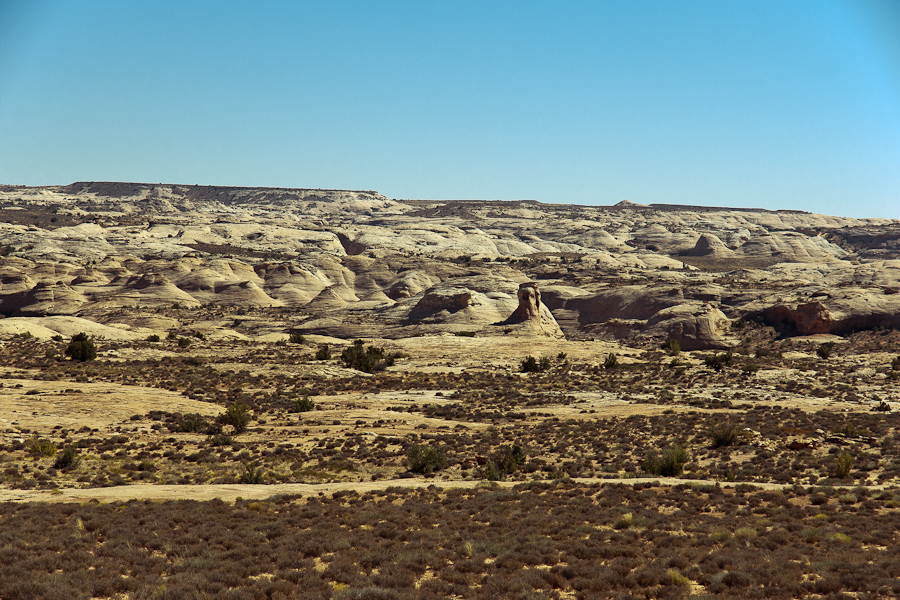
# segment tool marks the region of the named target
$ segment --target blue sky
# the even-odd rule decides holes
[[[256,186],[373,189],[395,198],[538,200],[551,203],[612,204],[621,201],[794,209],[848,216],[900,218],[900,2],[893,0],[751,1],[504,2],[340,1],[307,2],[0,0],[0,183],[42,185],[101,180]]]

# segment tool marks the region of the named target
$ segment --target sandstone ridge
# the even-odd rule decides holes
[[[764,323],[783,335],[846,334],[857,330],[900,326],[900,222],[886,219],[854,219],[799,212],[622,203],[612,206],[548,205],[533,201],[444,201],[391,199],[373,191],[232,187],[103,182],[81,182],[65,186],[0,186],[0,312],[8,317],[39,318],[65,315],[124,327],[175,306],[185,310],[216,306],[278,312],[279,319],[207,324],[222,335],[269,336],[295,331],[340,337],[367,336],[393,338],[444,333],[491,335],[512,334],[620,340],[651,344],[675,338],[686,348],[727,348],[737,344],[744,323]]]

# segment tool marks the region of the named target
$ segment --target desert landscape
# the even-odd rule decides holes
[[[883,598],[900,596],[900,220],[838,217],[801,212],[621,202],[613,206],[543,204],[535,201],[399,200],[371,191],[226,187],[80,181],[67,186],[0,186],[0,598],[128,599],[133,598]]]

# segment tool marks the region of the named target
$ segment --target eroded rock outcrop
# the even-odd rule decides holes
[[[564,334],[547,306],[541,302],[541,295],[536,283],[529,282],[521,284],[517,293],[518,301],[518,306],[512,314],[502,323],[509,333],[540,335],[557,338],[563,338]]]
[[[795,308],[785,305],[776,305],[771,307],[764,312],[765,321],[779,329],[794,329],[801,335],[827,334],[831,332],[834,320],[828,309],[821,302],[815,301],[799,305]]]
[[[689,302],[661,310],[649,319],[643,333],[648,334],[662,340],[675,339],[683,350],[723,349],[735,346],[739,340],[731,334],[731,321],[717,308],[707,303]]]

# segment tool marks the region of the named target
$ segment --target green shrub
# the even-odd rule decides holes
[[[214,447],[227,446],[232,445],[234,441],[232,437],[226,434],[222,433],[215,433],[208,438],[209,444]]]
[[[305,336],[297,332],[290,332],[289,339],[290,343],[297,344],[304,344],[306,340],[305,341]]]
[[[613,528],[619,530],[629,529],[633,524],[634,519],[633,517],[633,513],[629,512],[623,515],[617,519],[613,524]]]
[[[203,416],[197,413],[188,413],[183,416],[180,422],[179,427],[182,432],[192,432],[197,433],[205,431],[207,429],[208,425]]]
[[[39,438],[37,435],[33,435],[26,444],[26,448],[29,453],[48,457],[52,457],[57,453],[57,449],[56,445],[46,438]]]
[[[77,456],[77,450],[75,446],[70,445],[65,448],[62,453],[57,454],[53,467],[57,469],[62,470],[77,466],[81,460]]]
[[[616,355],[612,353],[609,353],[606,358],[603,365],[605,369],[610,370],[617,368],[618,364],[618,360]]]
[[[315,354],[315,360],[331,360],[331,353],[330,348],[328,344],[321,344],[318,348]]]
[[[760,368],[759,364],[751,361],[746,363],[741,366],[742,371],[747,374],[752,374],[757,372]]]
[[[891,369],[896,371],[900,371],[900,356],[898,356],[891,360]]]
[[[448,463],[446,456],[446,451],[444,447],[425,446],[416,444],[410,447],[407,451],[407,458],[409,470],[415,473],[427,474],[444,469]]]
[[[674,586],[690,586],[690,579],[681,573],[676,569],[668,569],[666,573],[666,579],[668,584]]]
[[[263,480],[263,472],[261,467],[257,467],[254,463],[247,463],[243,465],[240,477],[241,484],[260,484]]]
[[[190,346],[191,345],[191,341],[189,338],[185,337],[180,337],[178,340],[178,347],[181,348],[186,348]]]
[[[515,445],[506,445],[502,446],[494,452],[485,467],[485,477],[489,480],[503,480],[508,475],[515,473],[521,465],[525,463],[526,459],[525,453],[521,446],[517,444]]]
[[[709,435],[711,439],[712,448],[719,448],[733,445],[738,439],[742,432],[742,428],[738,424],[728,422],[724,423],[715,423],[709,427]]]
[[[311,411],[315,409],[315,402],[310,399],[308,395],[304,395],[302,398],[298,398],[294,400],[292,408],[293,408],[293,412],[297,412],[298,413]]]
[[[529,355],[520,364],[521,372],[529,373],[530,372],[543,372],[547,370],[551,367],[551,363],[550,359],[546,357],[542,357],[539,359]]]
[[[97,356],[97,351],[95,346],[85,333],[79,333],[73,337],[71,341],[65,350],[65,355],[76,361],[83,362],[94,360]]]
[[[243,403],[236,403],[227,407],[225,411],[220,418],[221,422],[225,424],[233,427],[236,434],[242,433],[246,430],[250,420],[249,407]]]
[[[827,342],[817,346],[816,353],[821,359],[825,360],[829,358],[833,350],[834,346],[834,342]]]
[[[715,354],[705,357],[704,360],[706,366],[718,372],[722,370],[723,368],[732,366],[734,361],[733,353],[729,351],[717,355]]]
[[[146,341],[152,343],[160,342],[161,339],[159,335],[154,334],[147,337]]]
[[[352,345],[348,347],[342,352],[341,359],[348,368],[352,368],[363,372],[370,373],[381,370],[394,364],[394,357],[385,355],[383,348],[371,345],[364,348],[364,341],[359,339],[354,341]]]
[[[851,454],[845,451],[838,454],[835,458],[835,476],[839,478],[846,478],[850,473],[853,466],[853,458]]]
[[[669,339],[661,345],[661,349],[669,356],[676,356],[681,353],[681,349],[679,341],[674,339]]]
[[[655,475],[671,477],[681,475],[684,467],[688,460],[688,455],[686,450],[678,446],[671,446],[663,451],[661,456],[655,451],[648,451],[642,464],[642,468],[647,472]]]

